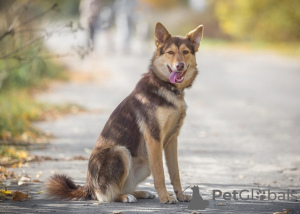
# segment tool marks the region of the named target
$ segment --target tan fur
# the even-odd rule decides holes
[[[163,148],[162,147],[162,143],[156,141],[151,137],[150,133],[146,131],[145,134],[145,139],[147,144],[149,161],[150,161],[150,165],[154,180],[154,185],[156,189],[161,202],[164,203],[175,203],[178,201],[169,195],[166,189],[165,182],[164,172],[163,169],[162,152]]]

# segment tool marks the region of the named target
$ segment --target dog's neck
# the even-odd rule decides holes
[[[163,80],[159,78],[154,70],[153,69],[155,68],[150,68],[149,71],[150,78],[155,82],[156,82],[158,86],[162,87],[170,91],[175,95],[178,96],[182,96],[183,94],[184,87],[183,89],[179,89],[173,84],[169,82]]]

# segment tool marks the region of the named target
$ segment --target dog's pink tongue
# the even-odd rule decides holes
[[[176,78],[180,77],[181,74],[178,72],[176,72],[172,71],[169,77],[170,82],[173,84],[175,83],[176,79]]]

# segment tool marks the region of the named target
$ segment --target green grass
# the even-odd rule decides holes
[[[32,60],[20,61],[13,59],[9,59],[4,61],[0,61],[0,69],[2,66],[2,71],[5,71],[6,77],[3,82],[1,87],[0,92],[18,89],[27,88],[25,89],[36,87],[43,87],[48,80],[55,79],[67,79],[66,71],[64,73],[62,68],[53,62],[48,60],[47,61],[40,58],[33,58]]]
[[[30,90],[26,89],[16,89],[5,92],[7,93],[0,94],[0,145],[2,141],[24,142],[28,142],[32,143],[38,138],[44,136],[42,132],[32,126],[32,122],[37,121],[43,120],[46,118],[55,118],[60,116],[60,115],[72,112],[77,112],[82,110],[82,108],[76,105],[71,104],[61,105],[56,105],[44,103],[37,102],[31,95]]]
[[[28,138],[34,138],[41,134],[40,132],[31,126],[31,122],[39,120],[42,114],[45,109],[43,104],[36,102],[32,97],[27,90],[23,89],[14,89],[0,94],[0,139],[9,140],[15,140],[20,141],[25,140]]]
[[[39,59],[34,59],[30,61],[22,62],[16,61],[12,59],[0,61],[0,69],[2,66],[2,71],[6,69],[6,77],[3,81],[0,90],[0,141],[33,141],[43,133],[31,126],[33,121],[41,120],[46,112],[60,110],[65,111],[65,106],[64,108],[37,102],[32,95],[38,90],[44,88],[48,84],[50,80],[58,79],[63,80],[67,79],[67,73],[58,65],[52,61]]]

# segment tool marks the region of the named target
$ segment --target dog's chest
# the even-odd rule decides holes
[[[177,102],[175,108],[168,108],[164,107],[160,108],[157,109],[156,114],[158,121],[160,129],[160,135],[161,139],[165,144],[169,139],[170,137],[174,135],[178,135],[179,130],[183,123],[183,120],[186,114],[186,109],[187,107],[185,102],[182,98],[182,100]]]

